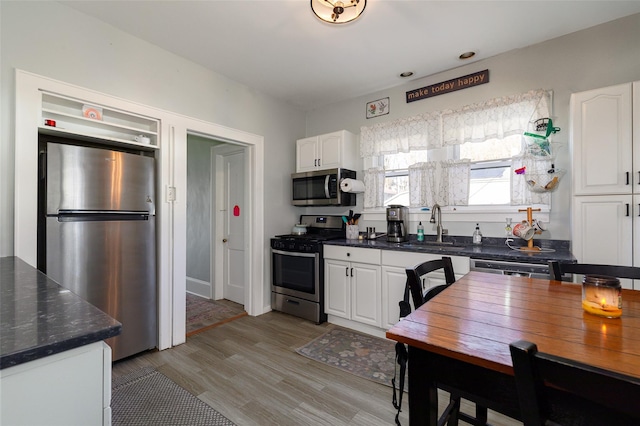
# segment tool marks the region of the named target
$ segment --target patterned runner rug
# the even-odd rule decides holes
[[[178,426],[234,426],[234,423],[161,373],[150,367],[146,367],[124,376],[114,379],[112,385],[112,425],[119,426],[167,425]]]
[[[242,305],[226,300],[213,300],[207,299],[187,293],[186,298],[186,312],[187,318],[186,327],[187,337],[207,330],[243,316],[247,315]]]
[[[395,363],[395,342],[365,334],[338,326],[331,326],[332,328],[322,335],[296,350],[296,352],[304,356],[367,379],[389,386],[394,375]]]

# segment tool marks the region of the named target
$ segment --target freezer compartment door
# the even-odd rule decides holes
[[[155,214],[154,167],[154,158],[104,149],[53,143],[47,143],[47,172],[47,195],[46,211],[48,215],[57,214],[60,210],[81,211],[135,211]]]
[[[116,220],[102,221],[70,220],[60,221],[55,217],[48,217],[46,221],[47,245],[47,275],[62,285],[122,323],[122,335],[106,340],[113,350],[113,359],[117,360],[157,346],[157,298],[154,219],[126,221]]]

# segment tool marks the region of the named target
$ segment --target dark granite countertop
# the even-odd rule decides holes
[[[121,324],[97,308],[55,282],[39,271],[17,257],[2,257],[0,261],[0,321],[0,369],[6,368],[116,336],[121,333]]]
[[[372,240],[354,240],[346,239],[330,240],[323,243],[327,245],[333,245],[401,251],[431,253],[453,256],[462,256],[476,259],[495,260],[544,264],[551,260],[573,263],[577,262],[570,250],[570,242],[565,240],[534,239],[534,245],[542,248],[541,251],[531,252],[511,249],[505,243],[505,238],[498,238],[484,237],[480,246],[473,245],[471,237],[445,236],[442,240],[454,243],[450,245],[436,246],[428,243],[435,242],[435,236],[431,235],[425,236],[425,242],[417,242],[416,236],[412,234],[407,242],[399,243],[388,242],[385,236]],[[509,244],[513,247],[526,246],[526,241],[517,238]]]

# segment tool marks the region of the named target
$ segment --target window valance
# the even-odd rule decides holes
[[[456,109],[425,113],[414,116],[361,127],[360,153],[363,158],[420,149],[430,149],[470,142],[482,141],[493,138],[502,138],[516,134],[521,134],[528,129],[530,121],[550,116],[551,95],[549,91],[539,89],[516,95],[492,99],[484,102],[469,105]]]

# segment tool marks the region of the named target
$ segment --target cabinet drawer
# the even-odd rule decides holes
[[[439,254],[427,253],[421,253],[387,250],[382,250],[381,260],[382,265],[394,266],[403,268],[412,267],[423,262],[442,258],[443,256]],[[469,258],[461,256],[447,256],[451,258],[455,274],[459,277],[469,272]]]
[[[379,265],[381,257],[381,250],[377,249],[373,249],[328,245],[324,245],[324,257],[328,259],[333,259],[354,262],[366,263]]]

